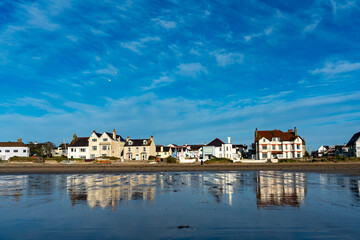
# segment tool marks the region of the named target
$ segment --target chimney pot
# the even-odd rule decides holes
[[[23,139],[19,138],[18,137],[17,142],[22,142],[22,140]]]

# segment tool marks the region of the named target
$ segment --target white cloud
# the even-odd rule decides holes
[[[141,54],[141,50],[140,49],[145,47],[145,43],[152,42],[157,42],[161,40],[159,37],[153,37],[147,36],[147,37],[140,39],[137,41],[126,42],[122,42],[121,45],[124,48],[126,48],[136,53]]]
[[[163,76],[159,78],[152,81],[151,85],[146,87],[143,87],[143,90],[148,90],[156,88],[161,87],[168,85],[173,82],[175,81],[175,79],[171,77],[165,76]]]
[[[60,28],[60,26],[51,21],[50,17],[48,16],[46,12],[38,8],[33,5],[33,6],[24,5],[23,8],[25,8],[28,14],[28,24],[32,27],[41,28],[45,30],[52,31],[54,31]]]
[[[218,65],[223,67],[236,63],[242,63],[243,61],[243,54],[239,53],[227,53],[223,51],[218,51],[210,53],[215,56]]]
[[[162,20],[158,18],[154,18],[156,19],[152,19],[152,21],[156,22],[158,25],[166,29],[169,29],[176,28],[177,25],[176,22],[172,21],[168,21]]]
[[[274,28],[271,26],[267,28],[262,31],[263,32],[251,34],[244,36],[244,40],[247,42],[248,42],[254,39],[255,38],[261,37],[263,36],[267,36],[271,34],[273,32]]]
[[[201,65],[203,64],[199,63],[188,63],[186,64],[181,64],[177,66],[178,71],[176,73],[183,76],[188,76],[195,77],[201,74],[206,73],[208,72],[207,68]]]
[[[322,19],[315,19],[315,21],[313,23],[306,26],[303,31],[305,33],[309,33],[315,30],[321,20]]]
[[[339,74],[349,72],[360,70],[360,62],[352,63],[351,63],[347,61],[339,61],[337,62],[326,62],[324,66],[321,68],[310,71],[313,74],[322,74],[329,77]]]

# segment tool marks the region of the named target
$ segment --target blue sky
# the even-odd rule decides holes
[[[25,1],[6,0],[0,2],[0,75],[1,83],[0,106],[0,141],[12,141],[21,136],[24,141],[70,141],[74,132],[79,136],[89,136],[94,129],[99,132],[110,131],[115,128],[122,137],[143,138],[154,135],[157,144],[192,144],[209,142],[216,137],[226,140],[226,136],[231,136],[234,143],[250,144],[253,140],[255,127],[261,130],[277,129],[286,130],[295,126],[311,150],[323,144],[341,144],[348,141],[354,133],[360,130],[360,2],[355,0],[257,1],[201,1],[174,0],[166,1],[135,0],[101,1],[63,0]]]

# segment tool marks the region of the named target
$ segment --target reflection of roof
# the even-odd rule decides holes
[[[207,146],[213,146],[218,147],[223,146],[221,145],[225,143],[218,138],[215,139],[213,141],[206,145]]]
[[[26,145],[24,143],[20,142],[0,142],[0,147],[26,147]]]
[[[353,135],[353,136],[347,144],[346,146],[348,146],[348,147],[352,145],[358,140],[360,136],[360,132],[357,133]]]
[[[88,141],[89,137],[79,137],[77,138],[70,143],[69,147],[87,147],[88,145]]]
[[[255,138],[256,143],[258,141],[262,138],[265,138],[271,141],[273,137],[280,138],[281,141],[293,141],[300,136],[295,135],[295,132],[283,132],[280,130],[268,130],[264,131],[257,131],[257,135]]]
[[[126,140],[125,146],[150,146],[151,144],[151,139],[131,139],[127,141]],[[146,141],[145,145],[144,142],[144,141]]]

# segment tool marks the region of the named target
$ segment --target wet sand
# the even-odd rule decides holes
[[[273,171],[288,171],[305,172],[328,173],[352,175],[356,175],[360,176],[360,162],[353,162],[351,163],[288,163],[270,164],[246,164],[242,163],[230,164],[205,165],[201,166],[200,164],[167,164],[129,163],[120,163],[108,165],[102,164],[73,164],[69,165],[55,164],[0,164],[0,174],[54,174],[99,173],[113,173],[146,172],[181,172],[204,171],[220,172],[221,171],[264,171],[268,170]]]

